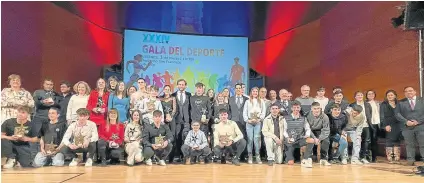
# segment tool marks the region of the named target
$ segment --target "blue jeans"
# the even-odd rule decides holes
[[[338,149],[336,153],[333,156],[334,159],[338,159],[340,157],[342,159],[346,159],[345,152],[346,148],[347,150],[348,143],[344,138],[340,138],[342,137],[338,134],[334,134],[336,135],[331,136],[333,143],[338,143]]]
[[[63,166],[64,164],[64,160],[65,158],[63,154],[62,153],[58,153],[53,156],[46,156],[44,155],[40,152],[39,151],[34,159],[33,167],[41,167],[50,164],[49,162],[51,161],[51,165],[54,166]]]
[[[260,145],[261,139],[261,123],[258,123],[253,125],[249,123],[246,123],[246,129],[248,141],[247,148],[248,154],[250,155],[252,154],[253,146],[255,146],[255,154],[258,155],[259,155],[260,151],[261,143]]]

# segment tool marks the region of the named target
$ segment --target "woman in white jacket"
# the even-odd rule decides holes
[[[255,151],[256,163],[261,164],[260,152],[261,132],[261,123],[265,117],[266,113],[266,109],[265,102],[258,97],[259,89],[258,87],[253,87],[250,92],[250,99],[245,103],[243,111],[243,117],[246,124],[246,129],[248,141],[247,147],[248,153],[248,163],[251,164],[253,163],[253,158],[252,154],[253,146],[255,146]]]
[[[73,89],[76,94],[72,96],[71,97],[68,104],[67,108],[66,119],[68,121],[68,125],[73,122],[78,120],[78,116],[76,112],[78,109],[82,108],[86,108],[88,102],[89,96],[91,90],[89,86],[86,82],[82,81],[78,81],[74,86]]]

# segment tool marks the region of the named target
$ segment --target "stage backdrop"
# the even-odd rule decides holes
[[[195,92],[195,83],[200,82],[206,85],[206,90],[211,88],[220,92],[227,87],[234,93],[233,85],[239,82],[247,83],[248,77],[248,38],[244,37],[229,37],[188,35],[167,33],[151,32],[135,30],[125,30],[124,35],[124,80],[128,85],[135,85],[138,78],[144,78],[148,85],[154,85],[159,87],[161,92],[164,85],[170,85],[174,92],[177,87],[176,81],[181,78],[187,81],[187,89],[191,92]]]

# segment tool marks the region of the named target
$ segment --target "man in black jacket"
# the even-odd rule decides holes
[[[43,89],[34,91],[33,97],[35,104],[35,112],[33,120],[31,121],[35,123],[36,132],[40,131],[43,124],[48,122],[48,112],[51,107],[53,107],[60,108],[59,103],[59,98],[57,94],[53,89],[54,85],[53,81],[50,79],[45,79],[43,83]]]
[[[406,126],[401,133],[404,137],[406,145],[407,157],[408,165],[413,166],[415,161],[415,155],[416,142],[418,142],[420,153],[424,162],[424,99],[420,97],[416,96],[416,92],[413,87],[409,86],[404,88],[406,98],[401,100],[398,104],[395,110],[395,114],[397,119]]]
[[[66,120],[67,108],[69,101],[73,93],[71,91],[71,84],[67,81],[63,81],[60,83],[60,87],[61,93],[58,97],[58,103],[60,107],[60,114],[59,119],[60,121],[64,121]]]

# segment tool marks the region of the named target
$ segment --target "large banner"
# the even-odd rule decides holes
[[[249,75],[248,60],[248,39],[245,37],[228,37],[210,36],[188,35],[163,33],[132,30],[125,30],[124,37],[124,80],[128,86],[136,84],[138,78],[144,78],[148,85],[154,85],[160,88],[169,84],[174,92],[177,87],[177,80],[183,77],[187,82],[187,90],[191,92],[195,91],[195,83],[201,82],[206,85],[206,90],[210,89],[214,89],[215,93],[220,92],[225,88],[229,88],[232,94],[234,91],[234,84],[241,82],[247,84]]]

